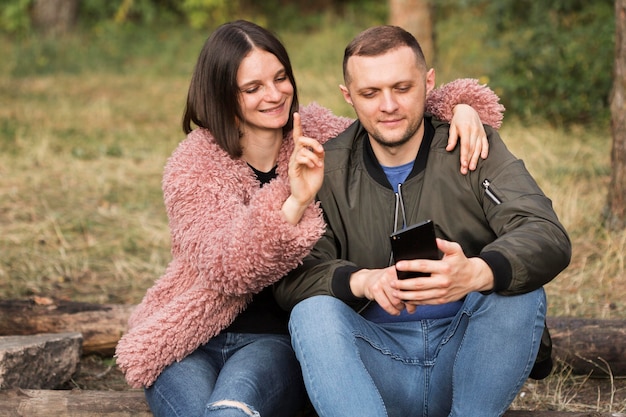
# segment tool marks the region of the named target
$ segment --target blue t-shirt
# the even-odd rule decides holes
[[[404,309],[399,316],[394,316],[389,314],[379,306],[377,302],[372,302],[362,313],[363,317],[373,322],[382,323],[416,321],[424,319],[434,319],[450,317],[454,316],[462,306],[462,301],[455,302],[438,305],[428,305],[418,306],[414,314],[410,314]],[[414,161],[395,167],[391,167],[381,166],[389,182],[397,194],[398,191],[398,185],[403,183],[407,178],[413,169]]]

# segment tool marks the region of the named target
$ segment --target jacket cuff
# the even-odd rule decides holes
[[[363,269],[355,266],[348,265],[339,267],[334,271],[332,281],[331,287],[333,295],[347,303],[356,303],[363,300],[355,296],[350,289],[350,276],[355,272],[361,269]]]
[[[494,276],[494,285],[492,290],[480,292],[485,295],[504,290],[508,288],[512,280],[512,269],[510,263],[507,258],[500,253],[495,251],[488,251],[480,254],[479,257],[484,261],[485,261],[492,271]]]
[[[452,119],[454,106],[458,104],[465,104],[469,105],[476,110],[482,123],[489,125],[496,129],[500,128],[504,114],[505,107],[499,103],[499,97],[488,86],[479,84],[478,80],[466,78],[464,79],[458,79],[431,91],[426,100],[426,111],[434,116],[438,119],[449,123]]]

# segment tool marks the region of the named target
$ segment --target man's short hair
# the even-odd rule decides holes
[[[350,57],[355,56],[378,56],[403,46],[408,46],[414,51],[417,65],[425,71],[427,68],[426,61],[422,50],[417,40],[412,34],[400,27],[388,25],[382,25],[369,28],[360,33],[349,43],[344,52],[343,67],[343,74],[345,83],[349,84],[349,76],[347,72],[347,63]]]

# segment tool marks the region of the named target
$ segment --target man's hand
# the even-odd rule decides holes
[[[451,151],[456,147],[458,139],[460,138],[460,158],[461,166],[460,170],[463,175],[468,174],[468,169],[472,171],[476,169],[479,157],[483,159],[487,158],[489,150],[489,144],[485,130],[477,113],[471,106],[464,104],[457,104],[453,110],[453,117],[450,124],[448,143],[446,150]]]
[[[458,243],[437,239],[437,245],[444,255],[442,259],[437,261],[431,260],[420,260],[400,261],[395,265],[399,270],[418,271],[430,273],[431,277],[422,277],[403,280],[396,280],[389,283],[395,289],[389,297],[402,300],[409,311],[409,306],[442,304],[459,300],[472,291],[486,291],[493,288],[493,274],[489,266],[479,257],[467,258]]]
[[[401,311],[405,308],[404,302],[393,293],[399,293],[391,286],[391,282],[398,281],[394,265],[383,269],[362,269],[352,274],[350,280],[350,288],[355,296],[375,301],[387,312],[392,315],[399,315]]]

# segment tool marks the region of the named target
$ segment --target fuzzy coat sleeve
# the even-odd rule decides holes
[[[307,136],[316,139],[323,144],[328,140],[338,135],[354,122],[354,119],[334,115],[330,110],[316,103],[312,103],[300,108],[303,132]]]
[[[167,365],[186,356],[230,324],[246,306],[254,293],[277,281],[290,270],[296,267],[323,233],[324,223],[319,206],[310,204],[298,225],[288,224],[280,209],[290,192],[285,173],[291,147],[287,138],[281,149],[278,162],[279,177],[261,188],[251,169],[242,160],[232,160],[214,144],[207,132],[199,129],[191,133],[168,160],[163,179],[164,198],[170,224],[173,258],[165,273],[146,294],[129,319],[129,330],[120,340],[116,349],[117,363],[131,387],[150,386]]]
[[[500,128],[503,120],[504,106],[499,103],[499,98],[488,86],[479,84],[478,80],[474,79],[458,79],[433,90],[427,98],[426,105],[426,111],[442,121],[450,122],[452,118],[454,106],[458,104],[467,104],[476,110],[483,124],[489,125],[496,129]]]
[[[201,285],[227,295],[241,295],[255,293],[274,282],[291,269],[295,267],[319,237],[324,227],[319,208],[310,205],[298,225],[292,225],[287,222],[280,208],[290,193],[286,175],[280,175],[280,171],[286,169],[289,153],[289,145],[285,144],[279,155],[279,177],[261,188],[252,172],[243,160],[234,161],[211,147],[202,146],[207,140],[201,140],[188,147],[180,149],[171,160],[166,169],[163,182],[164,196],[170,222],[173,254],[191,264],[197,269]]]

